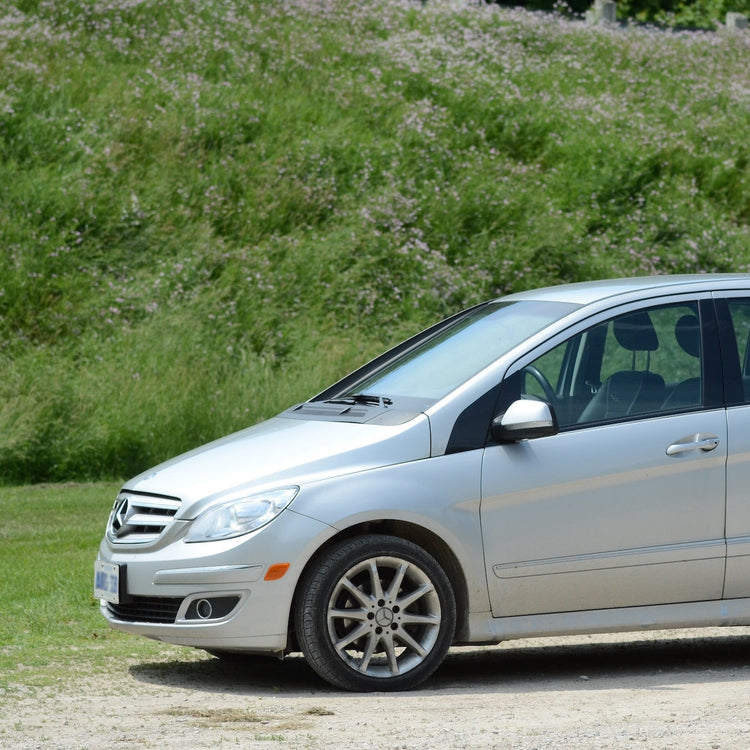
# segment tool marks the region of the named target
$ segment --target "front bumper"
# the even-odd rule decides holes
[[[100,546],[98,559],[120,567],[119,603],[101,602],[101,612],[112,628],[166,642],[212,650],[280,653],[287,649],[289,617],[297,581],[310,555],[327,538],[336,532],[331,527],[287,509],[269,525],[243,537],[215,542],[185,543],[181,535],[161,547],[158,541],[146,547],[113,543],[105,538]],[[275,580],[264,580],[270,566],[289,563],[287,574]]]

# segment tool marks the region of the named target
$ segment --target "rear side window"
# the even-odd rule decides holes
[[[739,361],[742,384],[742,389],[744,396],[744,403],[750,403],[750,299],[729,299],[728,304],[734,339],[736,344]]]

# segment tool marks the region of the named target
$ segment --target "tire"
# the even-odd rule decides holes
[[[367,535],[347,540],[332,548],[303,578],[294,609],[294,623],[299,644],[308,663],[319,676],[336,687],[354,691],[392,691],[413,688],[432,674],[441,662],[452,642],[456,624],[455,598],[447,576],[435,559],[419,546],[395,536]]]

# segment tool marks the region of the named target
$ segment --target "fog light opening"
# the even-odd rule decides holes
[[[196,613],[199,619],[208,619],[212,617],[213,613],[213,607],[210,601],[206,599],[202,599],[197,602],[196,607]]]
[[[199,620],[202,622],[220,620],[230,616],[242,598],[238,595],[220,596],[215,596],[197,595],[195,599],[192,599],[188,606],[184,616],[184,620],[189,621],[194,621]]]

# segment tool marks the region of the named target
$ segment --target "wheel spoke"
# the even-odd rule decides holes
[[[396,647],[391,632],[381,637],[381,640],[384,645],[389,668],[392,675],[396,675],[400,672]]]
[[[421,657],[423,657],[429,652],[404,629],[402,628],[394,632],[394,638],[400,641]]]
[[[333,644],[336,650],[340,653],[344,652],[347,646],[355,642],[365,635],[372,631],[367,623],[361,623],[358,627],[351,630]]]
[[[424,625],[439,626],[441,619],[439,615],[431,614],[420,614],[404,613],[401,618],[402,625]]]
[[[360,661],[359,666],[360,671],[366,673],[369,667],[381,638],[372,632],[367,639],[367,646]]]
[[[358,587],[347,577],[341,580],[341,586],[356,599],[363,608],[369,608],[373,600],[373,597],[365,593]]]
[[[392,601],[396,601],[397,597],[405,576],[409,566],[404,562],[402,562],[397,571],[385,595],[386,598]]]
[[[434,592],[434,588],[431,583],[428,582],[423,584],[413,591],[400,598],[396,602],[401,609],[405,610],[417,601],[424,596]]]
[[[339,619],[352,620],[361,622],[367,620],[367,613],[364,609],[346,608],[341,609],[333,609],[329,611],[328,615],[330,619],[334,620]]]
[[[371,587],[371,595],[374,600],[379,600],[384,598],[384,594],[381,581],[377,560],[371,559],[368,566],[370,575]]]

